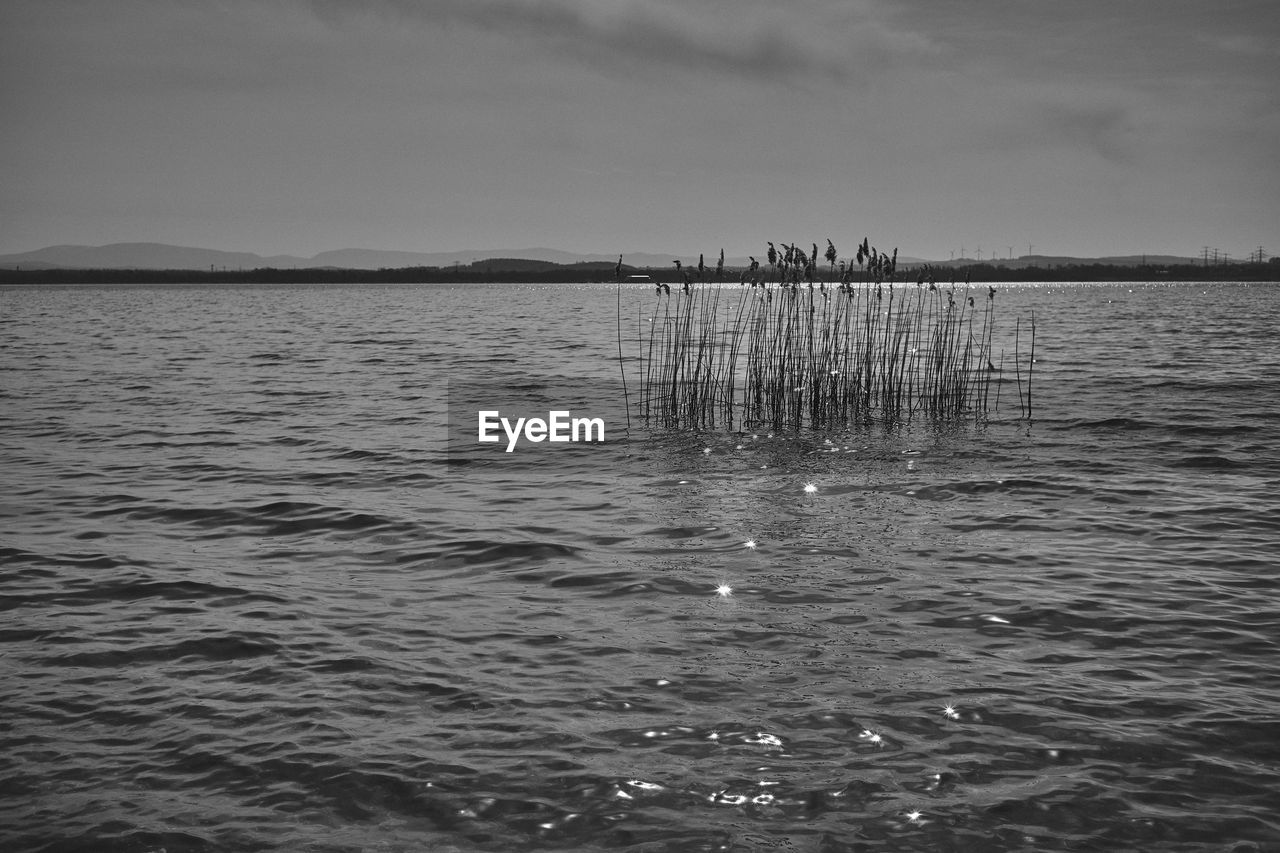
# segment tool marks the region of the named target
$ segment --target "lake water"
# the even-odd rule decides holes
[[[997,297],[1003,332],[1034,311],[1038,328],[1032,424],[1006,404],[986,427],[871,429],[828,435],[628,433],[616,388],[616,289],[606,285],[0,288],[0,848],[11,851],[929,850],[1255,851],[1280,849],[1280,290],[1267,284],[1006,286]],[[474,396],[539,387],[587,389],[610,431],[604,444],[541,445],[474,455],[445,445],[448,403],[459,387]],[[628,333],[656,304],[647,286],[621,292]]]

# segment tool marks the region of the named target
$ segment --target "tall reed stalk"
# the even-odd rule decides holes
[[[1004,354],[995,365],[996,290],[989,288],[980,308],[968,285],[940,288],[931,270],[922,270],[913,286],[897,274],[897,251],[883,255],[864,240],[854,259],[841,262],[837,284],[835,247],[829,240],[826,256],[832,282],[819,272],[816,242],[808,255],[798,245],[769,244],[767,270],[754,260],[737,285],[722,283],[723,251],[714,284],[704,281],[706,268],[700,259],[696,284],[687,270],[678,291],[659,283],[649,325],[638,324],[640,411],[649,424],[672,429],[761,428],[785,430],[907,424],[918,418],[940,425],[988,420],[992,399],[998,411]],[[1015,330],[1015,371],[1022,417],[1030,418],[1032,357],[1023,389],[1019,322]]]

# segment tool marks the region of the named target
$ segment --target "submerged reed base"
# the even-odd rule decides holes
[[[836,263],[834,246],[828,241],[829,278],[818,274],[815,243],[812,256],[792,245],[779,254],[770,243],[768,269],[753,260],[737,284],[703,281],[707,272],[700,262],[696,281],[690,272],[676,291],[659,283],[651,318],[638,317],[639,414],[648,425],[666,429],[839,429],[870,426],[902,426],[921,419],[938,426],[985,422],[999,410],[1003,385],[1016,385],[1018,417],[1030,420],[1035,323],[1031,320],[1025,378],[1022,363],[1023,323],[1016,323],[1012,364],[993,348],[997,324],[995,288],[971,295],[967,285],[939,285],[926,267],[913,284],[896,279],[896,255],[882,255],[863,242],[855,261]],[[1015,381],[1009,384],[1004,373],[1012,365]]]

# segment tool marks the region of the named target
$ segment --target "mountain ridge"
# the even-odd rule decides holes
[[[140,269],[273,268],[313,268],[376,269],[410,267],[446,267],[504,258],[538,261],[564,265],[591,262],[616,262],[619,254],[577,253],[540,247],[489,249],[468,249],[444,252],[414,252],[351,248],[324,251],[310,257],[287,255],[269,255],[157,243],[131,242],[95,246],[60,244],[26,252],[0,255],[0,268]],[[678,256],[653,253],[623,252],[627,264],[634,266],[657,266],[671,264]],[[696,259],[680,258],[683,263],[696,263]]]
[[[468,249],[445,252],[419,252],[350,248],[323,251],[308,258],[291,255],[268,255],[156,243],[138,242],[95,246],[59,244],[27,252],[0,255],[0,268],[45,269],[256,269],[260,268],[299,269],[333,268],[374,270],[418,267],[470,266],[475,263],[499,260],[519,260],[564,265],[618,261],[618,253],[577,253],[542,247],[515,249]],[[961,268],[972,265],[984,265],[996,267],[1101,264],[1121,266],[1163,266],[1201,263],[1201,259],[1187,256],[1135,254],[1094,258],[1086,257],[1037,255],[979,260],[966,258],[936,261],[904,256],[899,258],[899,267],[916,266],[926,263],[939,268]],[[686,266],[696,266],[696,257],[646,252],[621,252],[625,264],[630,267],[658,268],[671,266],[677,259]],[[741,267],[748,264],[748,257],[726,258],[726,267]],[[717,254],[706,263],[713,268],[718,259]],[[756,258],[764,263],[763,251]]]

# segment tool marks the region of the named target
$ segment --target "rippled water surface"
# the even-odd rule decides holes
[[[446,386],[457,381],[516,387],[550,379],[606,387],[616,372],[616,291],[609,286],[8,288],[0,291],[0,847],[7,851],[842,850],[1280,850],[1280,365],[1276,285],[1176,284],[1004,288],[997,299],[1004,331],[1036,312],[1034,423],[1017,423],[1007,403],[990,426],[794,436],[611,434],[607,443],[471,458],[445,452]],[[647,288],[622,292],[625,317],[652,310]]]

